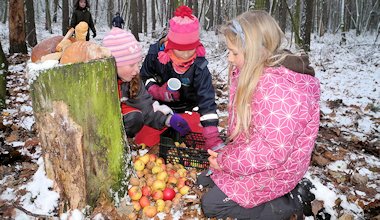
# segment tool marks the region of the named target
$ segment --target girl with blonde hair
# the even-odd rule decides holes
[[[274,19],[267,13],[263,11],[252,11],[244,13],[225,24],[221,31],[224,34],[229,51],[228,60],[233,67],[230,75],[229,128],[228,132],[230,141],[219,153],[209,150],[210,169],[203,173],[198,178],[197,183],[204,186],[208,185],[212,187],[201,199],[203,211],[206,217],[223,218],[229,217],[241,219],[289,219],[292,215],[293,219],[303,219],[302,202],[299,198],[298,185],[308,168],[319,126],[319,106],[320,88],[318,80],[314,76],[314,71],[309,65],[308,57],[302,54],[296,55],[280,48],[282,41],[285,36]]]

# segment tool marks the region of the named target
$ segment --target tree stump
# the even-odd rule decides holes
[[[120,106],[114,57],[90,62],[62,65],[46,70],[42,70],[30,86],[35,119],[40,138],[47,176],[55,181],[56,188],[59,192],[64,203],[68,205],[70,209],[82,209],[87,205],[94,206],[100,195],[104,193],[109,199],[122,198],[127,190],[128,181],[134,171],[128,145],[125,139],[125,135]]]

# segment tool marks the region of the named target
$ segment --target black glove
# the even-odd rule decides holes
[[[96,33],[93,33],[92,37],[95,38],[96,37]]]

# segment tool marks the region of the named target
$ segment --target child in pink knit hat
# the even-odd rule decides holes
[[[187,120],[193,132],[202,132],[205,139],[205,149],[212,149],[216,150],[224,146],[223,142],[219,137],[219,132],[217,127],[219,120],[216,110],[215,93],[212,83],[212,77],[207,66],[208,62],[205,58],[205,50],[199,39],[199,20],[192,14],[193,10],[186,6],[179,6],[174,13],[174,17],[170,19],[169,24],[170,25],[168,34],[156,43],[151,45],[140,72],[140,76],[144,82],[146,88],[155,100],[172,108],[174,112],[179,113]],[[152,138],[152,134],[148,139],[139,134],[136,137],[136,142],[140,142],[151,146],[159,142],[159,131],[144,127],[143,131],[151,134],[156,133],[156,138]],[[181,85],[180,89],[173,91],[168,88],[168,81],[173,78],[179,80]],[[192,114],[184,113],[189,110]]]
[[[168,107],[155,102],[146,90],[138,74],[140,69],[139,65],[142,59],[142,50],[140,45],[132,34],[126,31],[116,27],[113,27],[103,40],[103,46],[109,49],[116,62],[118,78],[118,84],[119,96],[121,104],[121,110],[123,115],[124,127],[130,144],[135,145],[133,139],[139,130],[145,125],[161,130],[166,126],[172,127],[182,135],[188,133],[190,129],[187,122],[182,117],[177,114],[173,114],[172,110]]]

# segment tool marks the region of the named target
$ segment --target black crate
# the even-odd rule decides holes
[[[181,137],[178,132],[171,128],[170,127],[160,135],[160,145],[159,156],[163,158],[166,163],[177,164],[181,164],[186,167],[193,167],[199,169],[204,169],[209,167],[209,163],[208,159],[209,155],[206,150],[202,150],[205,143],[203,136],[201,133],[190,132],[188,135]],[[174,142],[178,142],[179,144],[184,143],[187,147],[181,146],[176,146]]]

